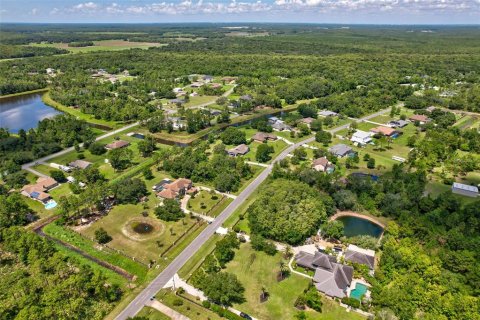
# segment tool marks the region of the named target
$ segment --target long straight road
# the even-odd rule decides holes
[[[164,269],[143,291],[138,294],[135,298],[116,318],[118,320],[124,320],[130,317],[134,317],[153,296],[164,287],[167,283],[181,268],[201,247],[225,221],[258,187],[268,176],[271,172],[273,167],[271,164],[245,188],[235,200],[210,224]],[[274,159],[273,164],[283,159],[294,150],[306,143],[314,142],[315,138],[311,137],[302,141],[289,146]],[[388,108],[375,113],[358,120],[360,121],[367,120],[385,113],[391,110]],[[333,134],[348,127],[348,123],[328,131]]]
[[[75,147],[70,147],[65,149],[64,149],[56,153],[45,156],[29,163],[24,164],[22,165],[22,169],[29,171],[35,174],[41,176],[45,176],[32,168],[31,167],[36,165],[36,164],[45,162],[56,157],[60,156],[73,151]],[[96,138],[95,141],[99,141],[100,140],[114,135],[129,129],[138,125],[140,123],[136,122],[131,124],[115,130],[109,132]],[[83,143],[79,145],[83,147]]]

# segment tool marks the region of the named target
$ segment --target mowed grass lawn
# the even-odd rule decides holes
[[[242,244],[239,250],[236,251],[234,260],[228,263],[225,271],[235,274],[244,287],[246,302],[238,304],[233,307],[259,319],[293,319],[298,310],[294,306],[294,302],[298,297],[308,286],[310,280],[298,275],[292,274],[286,279],[278,283],[275,276],[279,270],[279,264],[283,259],[281,253],[277,253],[274,257],[261,252],[254,251],[249,244]],[[306,312],[308,319],[336,320],[341,319],[364,319],[363,317],[352,312],[348,313],[341,307],[332,301],[325,298],[323,312],[320,313],[310,310]],[[270,294],[269,299],[263,303],[260,302],[261,287],[265,287]]]
[[[209,214],[212,209],[218,205],[223,200],[224,196],[220,194],[215,193],[211,193],[205,190],[201,190],[200,192],[193,197],[188,201],[188,209],[196,213],[205,214],[203,215]]]
[[[144,306],[141,310],[137,315],[137,317],[140,317],[145,318],[151,320],[168,320],[172,319],[168,316],[153,308]]]
[[[108,215],[93,223],[87,228],[80,231],[81,233],[90,238],[94,238],[95,231],[102,228],[114,239],[107,244],[111,247],[122,251],[128,255],[141,261],[146,264],[151,260],[161,260],[160,254],[189,228],[196,223],[196,219],[193,219],[188,216],[181,220],[176,222],[166,222],[159,219],[153,214],[152,209],[144,209],[142,205],[117,205],[110,211]],[[144,221],[158,226],[160,229],[149,234],[141,235],[133,232],[131,223],[135,221]],[[144,211],[150,212],[149,217],[145,220],[141,214]]]
[[[33,43],[28,46],[51,47],[65,49],[73,53],[80,53],[96,51],[113,51],[129,49],[137,48],[144,49],[148,48],[153,47],[165,46],[166,44],[155,43],[151,42],[133,42],[121,40],[102,40],[98,41],[93,41],[94,46],[82,47],[69,47],[67,43],[43,43],[39,44]]]
[[[188,300],[176,295],[169,289],[162,289],[156,296],[157,300],[180,313],[186,316],[192,320],[219,320],[224,319],[212,311],[209,310]],[[182,305],[173,305],[176,300],[182,301]],[[189,299],[195,300],[195,298],[189,295]],[[198,301],[199,305],[202,302]],[[184,295],[187,296],[186,292]]]

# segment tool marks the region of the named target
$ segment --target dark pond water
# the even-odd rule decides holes
[[[53,117],[62,113],[42,102],[42,93],[36,93],[34,94],[29,94],[3,99],[0,100],[0,127],[8,128],[11,133],[17,133],[21,129],[26,130],[37,127],[39,121],[44,119]]]
[[[152,232],[153,230],[153,226],[147,223],[138,223],[133,226],[133,230],[137,233],[142,234],[147,234]]]
[[[383,233],[383,228],[367,220],[355,217],[341,217],[336,220],[343,222],[344,226],[344,234],[346,237],[350,237],[362,235],[367,235],[378,238]]]

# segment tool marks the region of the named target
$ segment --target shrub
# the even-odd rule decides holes
[[[107,152],[103,144],[96,142],[90,145],[88,149],[89,150],[91,154],[96,155],[101,155]]]
[[[63,171],[59,170],[51,170],[50,172],[50,176],[57,181],[61,183],[66,182],[67,180],[65,175]]]
[[[360,306],[360,301],[354,298],[349,297],[345,297],[341,299],[341,302],[354,308],[359,308]]]
[[[112,238],[103,228],[99,228],[99,229],[95,231],[95,238],[98,243],[103,244],[110,242],[112,239]]]
[[[176,299],[173,301],[173,305],[176,306],[181,306],[183,305],[183,301],[180,299]]]

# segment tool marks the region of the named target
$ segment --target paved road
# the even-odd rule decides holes
[[[43,163],[49,160],[73,151],[75,147],[69,147],[71,148],[64,149],[58,152],[38,159],[32,162],[22,165],[22,169],[29,171],[39,176],[46,176],[44,175],[30,167],[34,166],[39,163]],[[96,138],[96,141],[109,137],[129,129],[138,125],[140,123],[136,122],[131,124],[107,133],[103,135]],[[83,143],[80,145],[83,146]]]
[[[270,165],[245,188],[235,200],[210,224],[156,277],[120,314],[115,318],[118,320],[124,320],[130,317],[134,317],[153,296],[164,287],[167,283],[181,268],[201,247],[225,221],[257,188],[268,176],[272,170],[272,165]],[[306,143],[314,142],[315,138],[311,137],[302,141],[289,146],[274,159],[273,164],[285,158],[289,153]],[[367,120],[385,113],[391,109],[387,108],[358,120]],[[349,123],[330,130],[329,131],[333,134],[348,127]]]

